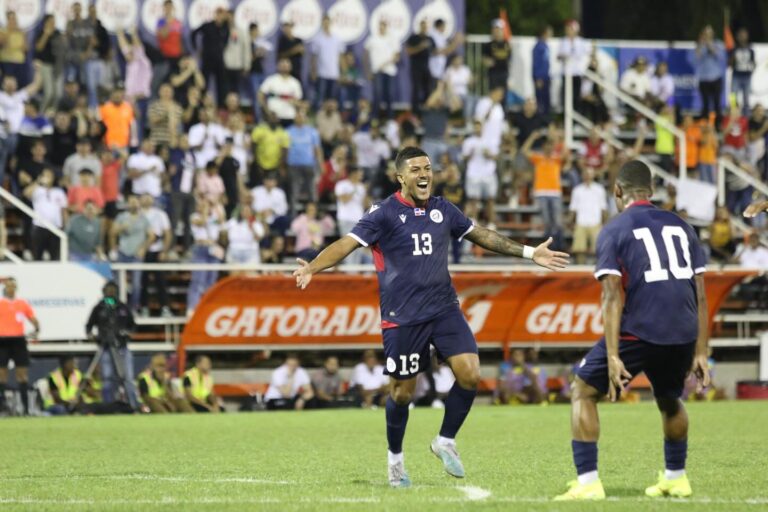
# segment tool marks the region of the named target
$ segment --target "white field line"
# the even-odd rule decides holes
[[[477,501],[484,500],[490,497],[492,493],[485,489],[475,486],[459,486],[458,489],[464,493],[467,500],[473,501]]]
[[[0,482],[5,481],[34,480],[48,479],[57,480],[61,479],[72,480],[89,480],[93,479],[110,480],[131,480],[154,481],[177,482],[217,483],[238,483],[268,485],[289,485],[295,482],[280,480],[261,479],[245,477],[213,478],[173,476],[161,476],[137,474],[128,474],[126,475],[82,475],[60,476],[48,476],[44,475],[36,476],[28,476],[0,478]]]

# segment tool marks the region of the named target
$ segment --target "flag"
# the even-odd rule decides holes
[[[505,40],[509,40],[512,38],[512,34],[510,25],[506,9],[502,8],[500,9],[499,18],[504,22],[504,36]]]
[[[418,208],[414,208],[414,215],[417,216],[424,216],[426,215],[426,211],[424,208],[420,208],[416,207]]]
[[[728,9],[724,9],[724,33],[723,38],[725,49],[729,52],[735,48],[735,41],[730,27],[729,14]]]

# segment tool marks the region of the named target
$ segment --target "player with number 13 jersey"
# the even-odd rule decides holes
[[[371,247],[378,276],[386,370],[392,380],[386,411],[388,450],[388,480],[392,487],[408,487],[411,480],[405,471],[402,444],[418,373],[429,370],[431,345],[450,367],[456,380],[445,401],[444,419],[439,434],[430,445],[431,450],[441,461],[447,473],[458,478],[464,477],[464,469],[456,449],[455,438],[474,401],[479,379],[479,361],[475,339],[459,306],[448,270],[448,252],[452,239],[466,239],[488,250],[507,255],[527,258],[544,267],[554,270],[566,267],[569,255],[550,250],[551,238],[535,248],[521,245],[493,231],[473,224],[459,209],[443,198],[431,196],[432,170],[429,156],[420,148],[406,147],[398,153],[395,164],[400,191],[379,203],[373,205],[351,232],[329,246],[311,262],[299,260],[300,268],[294,272],[298,287],[306,289],[315,273],[334,266],[359,247]]]

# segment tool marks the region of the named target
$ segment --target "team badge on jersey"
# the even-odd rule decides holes
[[[430,215],[429,215],[431,220],[436,223],[440,223],[443,221],[443,217],[442,213],[438,210],[435,209],[430,211]]]
[[[426,214],[426,210],[423,208],[414,208],[414,215],[417,216],[425,216]]]

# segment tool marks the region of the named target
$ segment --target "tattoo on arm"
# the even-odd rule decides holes
[[[508,238],[492,230],[482,227],[476,226],[465,238],[483,248],[496,253],[509,256],[522,257],[523,253],[523,245]]]

